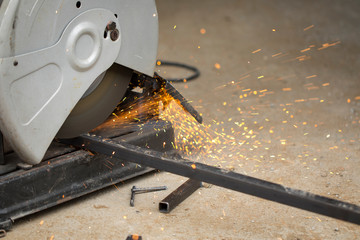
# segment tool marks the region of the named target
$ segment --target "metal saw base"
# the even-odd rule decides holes
[[[59,143],[53,142],[44,159],[39,165],[33,166],[28,169],[18,169],[5,175],[0,176],[0,229],[9,230],[12,226],[13,221],[20,218],[40,211],[84,195],[131,178],[132,178],[154,170],[150,168],[126,161],[126,159],[113,158],[102,154],[92,154],[90,151],[78,150],[73,147]],[[110,137],[114,140],[162,152],[169,152],[173,150],[174,132],[170,123],[158,120],[141,125],[136,124],[126,128],[119,128],[105,127],[95,134],[100,134],[104,137]],[[13,153],[5,155],[5,162],[20,162],[16,155]]]

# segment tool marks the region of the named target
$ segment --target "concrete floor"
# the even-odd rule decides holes
[[[360,3],[356,1],[194,1],[157,0],[160,28],[159,58],[187,63],[198,67],[202,74],[198,80],[175,86],[204,114],[205,124],[212,125],[199,131],[200,135],[207,131],[227,133],[226,144],[214,144],[211,155],[201,152],[190,157],[235,170],[241,173],[360,205],[360,149],[359,145],[360,105],[360,42]],[[360,239],[360,228],[356,225],[274,203],[217,187],[202,188],[180,205],[170,214],[165,215],[158,212],[158,202],[183,182],[185,178],[162,172],[145,176],[98,192],[15,222],[13,230],[8,233],[7,239],[125,239],[128,234],[135,233],[142,235],[144,239],[329,239]],[[151,186],[168,185],[169,191],[137,195],[135,208],[129,207],[130,190],[133,185],[146,187]],[[184,73],[175,69],[158,68],[163,76],[176,76]],[[202,28],[206,30],[205,35],[200,32]],[[236,144],[230,148],[231,141]]]

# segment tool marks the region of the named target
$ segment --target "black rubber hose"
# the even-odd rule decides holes
[[[173,62],[169,61],[157,60],[157,63],[161,63],[156,65],[159,66],[171,66],[183,68],[189,70],[193,72],[193,74],[188,77],[182,78],[173,78],[167,79],[167,81],[174,82],[185,82],[193,80],[199,77],[200,76],[200,72],[196,67],[181,63]]]

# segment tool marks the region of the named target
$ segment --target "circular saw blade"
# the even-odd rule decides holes
[[[100,84],[89,94],[79,101],[66,120],[57,134],[57,138],[72,138],[87,132],[96,127],[106,120],[106,119],[112,112],[123,97],[126,91],[132,76],[132,70],[117,64],[113,64],[106,72]]]

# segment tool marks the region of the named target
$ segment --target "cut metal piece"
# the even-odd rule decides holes
[[[186,111],[192,116],[193,116],[198,123],[202,124],[203,120],[203,119],[201,115],[186,99],[186,98],[181,95],[181,93],[176,90],[169,81],[167,81],[165,86],[165,90],[166,88],[168,94],[172,96],[175,100],[178,100],[181,105],[185,111]]]
[[[107,70],[105,76],[97,87],[89,94],[79,101],[66,120],[57,134],[57,138],[72,138],[78,136],[83,133],[85,133],[98,126],[109,116],[123,97],[129,84],[132,74],[132,70],[114,63],[112,67]]]
[[[144,148],[141,148],[96,136],[90,136],[88,134],[68,141],[69,144],[95,152],[119,158],[125,158],[129,161],[142,165],[146,165],[150,167],[212,184],[255,196],[268,200],[331,217],[360,225],[360,207],[354,204],[349,203],[325,197],[300,190],[294,189],[270,182],[248,176],[218,168],[180,158],[171,158],[161,153]]]
[[[202,116],[189,102],[186,98],[182,96],[180,92],[175,89],[169,81],[163,78],[155,72],[154,77],[150,77],[143,74],[134,73],[131,81],[132,87],[138,86],[145,89],[149,95],[153,95],[159,91],[164,90],[180,104],[184,110],[190,114],[198,123],[202,124],[203,121]],[[169,102],[164,102],[164,108]]]
[[[186,199],[193,193],[202,186],[202,183],[197,180],[189,179],[179,187],[165,198],[159,203],[159,211],[163,213],[169,213],[177,206]]]

